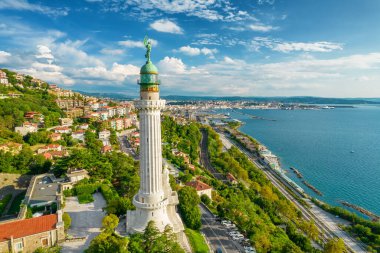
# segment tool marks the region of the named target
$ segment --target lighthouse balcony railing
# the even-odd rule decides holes
[[[157,209],[167,205],[169,201],[167,198],[164,199],[159,202],[153,203],[146,203],[140,202],[140,201],[137,195],[133,198],[133,203],[136,208],[147,209]]]

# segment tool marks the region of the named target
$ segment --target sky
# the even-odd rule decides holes
[[[136,97],[139,89],[137,82],[140,67],[145,63],[143,39],[147,34],[153,46],[151,56],[153,63],[160,69],[161,95],[212,96],[311,96],[334,97],[380,97],[380,1],[374,0],[154,0],[0,0],[0,68],[6,68],[36,77],[65,88],[90,92],[115,92]]]

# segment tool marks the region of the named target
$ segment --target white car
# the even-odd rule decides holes
[[[227,233],[231,236],[236,236],[240,234],[241,233],[239,233],[235,231],[232,231]]]
[[[225,220],[224,219],[221,223],[221,224],[226,226],[231,224],[231,221]]]
[[[228,224],[225,226],[228,228],[236,228],[236,225],[232,223]]]

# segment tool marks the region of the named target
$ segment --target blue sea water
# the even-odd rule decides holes
[[[355,108],[346,108],[327,110],[239,110],[235,111],[229,110],[230,116],[246,123],[239,130],[257,139],[265,145],[280,158],[282,168],[289,170],[288,176],[304,188],[307,193],[333,205],[340,205],[337,200],[343,200],[363,207],[368,210],[380,215],[380,107],[372,106],[355,106]],[[300,181],[288,168],[292,166],[296,168],[303,174],[304,178],[323,193],[322,197],[317,195],[305,186]],[[265,118],[263,119],[254,119],[240,113],[245,113]]]

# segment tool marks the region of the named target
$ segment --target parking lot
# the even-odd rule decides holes
[[[256,251],[249,251],[248,248],[244,248],[244,245],[248,246],[250,243],[244,243],[245,240],[244,236],[239,233],[232,223],[228,223],[231,225],[224,224],[227,222],[222,222],[216,219],[214,215],[202,205],[200,205],[202,216],[202,227],[201,231],[203,232],[213,251],[213,252],[218,249],[222,250],[223,253],[236,253],[240,252],[253,253]]]

